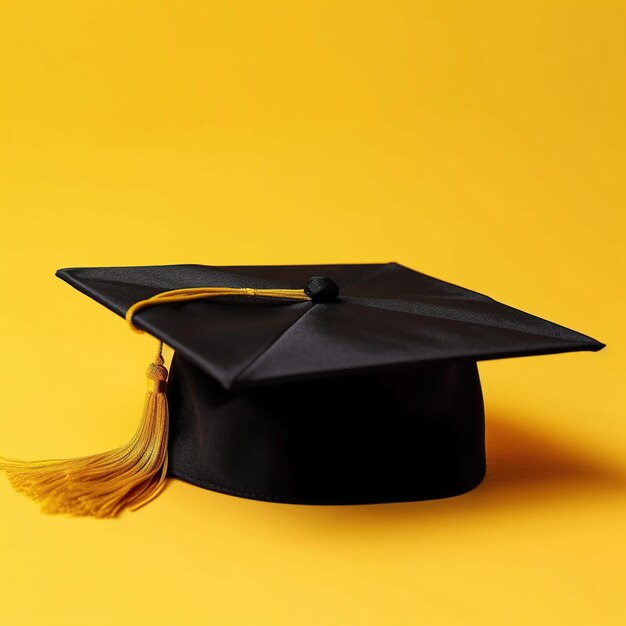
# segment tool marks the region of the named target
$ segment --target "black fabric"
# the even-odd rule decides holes
[[[169,474],[208,489],[254,499],[303,504],[352,504],[418,500],[462,494],[479,484],[485,473],[484,423],[482,399],[476,363],[458,361],[318,380],[288,383],[241,390],[226,390],[178,353],[172,363],[168,391],[171,419]]]
[[[133,303],[167,290],[189,287],[305,288],[312,276],[316,302],[234,297],[155,306],[138,312],[134,324],[176,349],[167,388],[171,415],[170,474],[200,486],[245,497],[274,501],[313,504],[373,503],[443,497],[463,493],[481,482],[485,468],[483,407],[476,360],[597,349],[604,345],[589,337],[502,304],[486,296],[416,272],[393,262],[387,264],[239,267],[188,265],[62,269],[56,275],[121,316]],[[339,290],[338,299],[324,303],[333,281]]]
[[[296,379],[314,379],[367,369],[378,371],[398,365],[464,359],[476,360],[538,354],[600,349],[604,345],[589,337],[512,308],[477,293],[416,272],[393,262],[388,264],[243,267],[216,267],[196,265],[62,269],[56,275],[123,317],[132,303],[168,289],[208,286],[267,288],[304,288],[311,276],[325,276],[337,283],[340,291],[338,301],[325,304],[262,299],[229,298],[154,306],[141,311],[134,318],[135,325],[155,335],[227,388],[241,388]]]

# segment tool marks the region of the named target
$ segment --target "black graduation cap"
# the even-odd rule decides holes
[[[136,509],[167,474],[209,489],[254,499],[303,504],[347,504],[416,500],[460,494],[478,485],[485,473],[484,415],[477,360],[601,349],[602,342],[508,306],[473,291],[428,276],[393,262],[384,264],[265,266],[225,266],[181,265],[61,269],[56,275],[175,350],[167,385],[170,431],[140,455],[140,466],[149,453],[163,457],[149,489],[119,477],[106,494],[126,491],[124,505]],[[114,515],[123,507],[117,500],[109,507],[73,511],[57,493],[50,511]],[[167,375],[159,356],[149,373],[153,411]],[[100,478],[113,462],[109,457],[97,460],[98,471],[80,478],[79,496],[87,501],[92,474]],[[28,478],[12,480],[29,495]],[[124,463],[129,453],[125,447],[114,460]],[[60,477],[47,480],[60,490]]]

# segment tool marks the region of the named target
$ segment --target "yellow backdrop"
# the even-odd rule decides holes
[[[622,1],[355,1],[0,1],[0,161],[1,375],[0,454],[30,458],[86,454],[117,446],[134,432],[144,397],[144,366],[153,355],[154,340],[130,333],[123,321],[53,277],[58,267],[176,263],[243,264],[397,261],[597,337],[609,345],[605,351],[481,363],[488,422],[489,471],[485,484],[466,496],[440,501],[364,507],[311,507],[268,504],[219,495],[175,480],[151,506],[115,521],[46,517],[0,479],[0,623],[9,626],[235,625],[286,626],[624,624],[626,554],[625,227],[624,219],[626,16]]]

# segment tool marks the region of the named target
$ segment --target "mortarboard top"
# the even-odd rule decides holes
[[[310,379],[395,366],[458,359],[477,360],[598,349],[604,346],[594,339],[497,302],[489,297],[419,273],[396,263],[381,264],[217,267],[198,265],[60,269],[56,275],[122,317],[133,303],[170,289],[207,286],[302,289],[313,275],[327,276],[339,286],[338,300],[321,306],[310,301],[286,302],[278,300],[252,301],[248,299],[202,301],[148,308],[134,315],[134,324],[170,345],[178,353],[228,389],[277,383],[294,379]]]
[[[313,504],[371,503],[432,498],[460,494],[479,484],[485,473],[484,414],[476,360],[602,349],[602,342],[500,303],[479,293],[421,274],[396,263],[381,264],[266,266],[226,266],[180,265],[60,269],[57,276],[174,349],[167,390],[170,432],[159,445],[168,449],[162,472],[213,490],[261,500]],[[152,305],[133,312],[132,305],[171,290],[228,287],[223,297]],[[162,368],[154,376],[161,381],[168,373]],[[119,508],[108,508],[108,515],[118,514]]]

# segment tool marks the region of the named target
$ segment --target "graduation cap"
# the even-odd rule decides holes
[[[485,473],[484,414],[477,360],[601,349],[602,342],[500,303],[479,293],[424,275],[396,263],[377,264],[271,266],[227,266],[181,265],[60,269],[56,275],[123,318],[138,332],[147,332],[159,340],[158,354],[147,372],[149,384],[142,421],[133,439],[114,451],[76,459],[33,462],[0,459],[0,466],[17,489],[42,503],[44,512],[113,517],[125,508],[136,509],[158,495],[169,475],[208,489],[253,499],[299,504],[353,504],[420,500],[462,494],[480,483]],[[161,351],[164,342],[175,350],[168,378]]]

